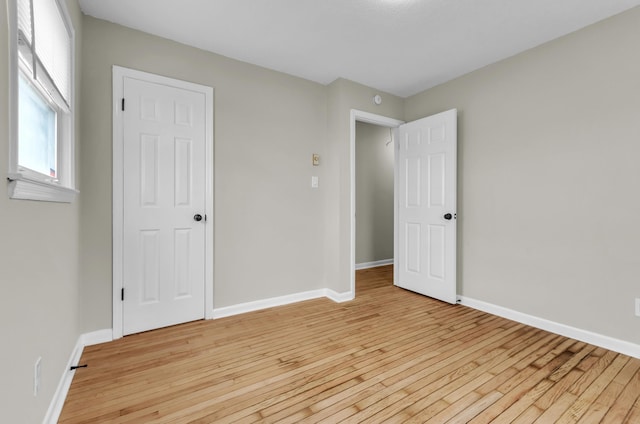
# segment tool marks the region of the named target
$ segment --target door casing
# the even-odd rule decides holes
[[[205,173],[206,177],[205,186],[205,211],[207,218],[205,237],[205,319],[213,319],[214,263],[214,174],[213,170],[214,136],[214,88],[118,66],[113,66],[113,152],[112,177],[113,186],[112,209],[113,217],[112,238],[113,248],[112,281],[113,292],[112,303],[112,322],[113,340],[123,337],[123,311],[121,297],[123,285],[123,253],[124,213],[123,186],[124,182],[123,149],[124,138],[123,129],[122,100],[124,96],[124,77],[133,78],[201,93],[205,95]]]
[[[350,294],[351,298],[355,298],[355,265],[356,225],[356,178],[355,174],[356,162],[355,154],[356,150],[356,121],[368,123],[384,127],[395,128],[404,123],[403,121],[363,111],[352,109],[350,115],[350,218]],[[397,174],[397,151],[394,145],[394,215],[397,215]],[[397,247],[394,240],[394,262],[397,255]],[[397,230],[394,218],[394,234]],[[398,135],[394,131],[394,139]]]

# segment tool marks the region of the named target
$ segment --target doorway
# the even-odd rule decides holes
[[[356,122],[371,124],[381,127],[388,128],[393,130],[405,122],[403,121],[353,109],[351,111],[350,150],[350,176],[351,198],[350,208],[351,214],[350,255],[350,290],[354,297],[356,292],[355,283],[356,259],[356,177],[355,171],[356,169]],[[396,178],[394,178],[394,194],[396,191]],[[394,154],[394,165],[397,160]],[[395,194],[394,195],[394,204],[396,203]],[[394,243],[394,252],[397,250]],[[394,223],[394,232],[396,231]]]
[[[350,151],[351,183],[351,219],[350,274],[351,292],[355,298],[356,203],[355,169],[356,121],[365,122],[394,129],[393,136],[395,142],[394,176],[394,285],[450,303],[457,303],[456,258],[457,192],[457,109],[447,111],[408,123],[356,110],[351,111],[351,147]]]
[[[394,164],[395,156],[392,129],[359,121],[356,124],[356,152],[355,156],[356,190],[356,270],[364,269],[393,264],[394,212]]]

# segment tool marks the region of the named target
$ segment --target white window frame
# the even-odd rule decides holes
[[[9,181],[9,197],[13,199],[33,200],[68,203],[73,202],[78,192],[75,188],[75,103],[74,99],[75,91],[75,32],[64,1],[55,0],[61,12],[62,17],[70,32],[71,52],[71,59],[70,76],[71,82],[69,103],[70,113],[58,112],[57,125],[57,179],[19,167],[18,156],[18,138],[19,82],[20,66],[18,54],[17,0],[8,0],[10,53],[9,51],[9,158],[7,181]]]

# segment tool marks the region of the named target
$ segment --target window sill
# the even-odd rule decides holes
[[[76,196],[79,192],[77,190],[51,183],[27,177],[22,174],[9,174],[8,178],[9,184],[9,197],[13,199],[43,201],[51,202],[70,203],[74,201]]]

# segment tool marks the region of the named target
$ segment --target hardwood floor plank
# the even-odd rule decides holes
[[[535,402],[535,406],[543,410],[550,408],[568,389],[570,387],[582,376],[583,372],[576,369],[570,371],[566,374],[560,380],[555,382],[554,386],[551,388]],[[552,381],[549,377],[550,382]]]
[[[640,373],[636,371],[616,400],[602,420],[603,424],[626,423],[626,422],[633,423],[628,419],[637,401],[640,400]],[[631,360],[635,362],[638,360]]]
[[[463,410],[459,413],[446,422],[452,424],[459,423],[468,423],[472,419],[491,405],[499,400],[503,395],[502,393],[495,391],[487,394],[483,396],[479,399],[473,404],[468,406]]]
[[[539,417],[542,413],[542,410],[533,405],[528,408],[516,419],[511,424],[530,424],[535,422]]]
[[[640,423],[640,360],[635,359],[458,305],[451,305],[392,286],[392,266],[357,271],[357,299],[340,304],[322,298],[210,321],[199,321],[129,336],[113,342],[85,348],[81,361],[90,367],[77,370],[59,421],[63,424],[94,423],[380,423],[421,422],[442,423],[532,423],[575,422]]]
[[[540,390],[546,390],[552,386],[542,383],[554,370],[567,360],[567,355],[559,355],[551,361],[541,368],[530,366],[516,374],[512,379],[496,389],[505,395],[503,397],[469,422],[474,423],[487,422],[496,419],[500,415],[502,421],[507,422],[514,419],[529,406],[541,395]],[[518,402],[522,399],[522,404]]]
[[[640,399],[636,401],[636,402],[629,413],[625,419],[625,423],[640,423]]]
[[[544,411],[538,418],[534,423],[537,424],[544,424],[555,423],[564,412],[568,410],[575,400],[576,396],[568,392],[564,392],[559,396],[557,400],[546,409]]]
[[[451,420],[456,416],[463,412],[472,405],[482,398],[482,395],[475,392],[470,392],[458,400],[460,401],[453,403],[449,403],[449,406],[430,418],[423,421],[426,424],[436,424],[449,422]]]
[[[615,377],[629,360],[629,358],[608,351],[598,362],[594,363],[592,367],[571,387],[575,390],[568,389],[573,394],[578,394],[577,391],[582,379],[593,371],[593,375],[597,375],[597,377],[578,397],[571,407],[560,417],[559,422],[578,422],[580,419]],[[607,410],[596,405],[594,409],[603,410],[603,417]],[[609,361],[609,357],[615,356],[613,361]]]
[[[593,403],[577,422],[579,424],[597,424],[601,422],[603,417],[608,412],[608,407],[598,404]]]

